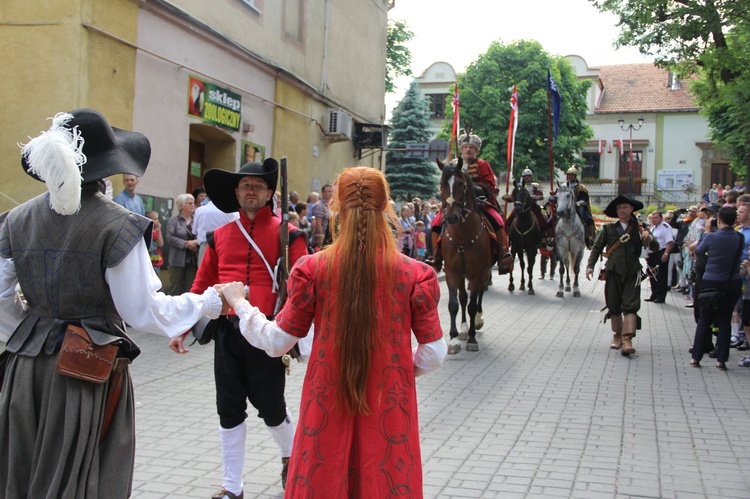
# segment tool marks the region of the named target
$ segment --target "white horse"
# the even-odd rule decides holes
[[[563,290],[571,292],[570,279],[570,272],[572,267],[574,273],[573,296],[580,297],[578,279],[585,246],[585,233],[583,223],[577,214],[576,205],[572,190],[566,185],[561,185],[558,190],[557,197],[557,203],[555,233],[556,250],[559,264],[560,285],[556,296],[562,298],[564,294]],[[563,286],[563,276],[567,272],[566,287]]]

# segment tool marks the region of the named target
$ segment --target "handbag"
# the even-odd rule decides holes
[[[195,340],[191,344],[197,343],[201,345],[205,345],[211,342],[215,338],[217,329],[218,320],[213,320],[206,317],[203,317],[193,326],[192,331]]]
[[[56,370],[59,374],[94,383],[101,384],[108,380],[116,360],[119,347],[119,343],[111,343],[104,345],[94,344],[85,328],[70,324],[67,327],[57,361]]]

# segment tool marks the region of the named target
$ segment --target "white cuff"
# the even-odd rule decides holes
[[[239,319],[240,331],[244,338],[253,346],[263,350],[271,357],[280,357],[288,352],[297,342],[300,339],[285,332],[277,325],[275,321],[269,321],[266,317],[258,308],[253,306],[246,300],[242,300],[233,308]]]
[[[443,337],[438,340],[419,345],[413,350],[413,354],[415,370],[415,376],[421,376],[430,372],[442,366],[444,360],[447,354],[447,345]]]
[[[208,287],[201,296],[202,297],[201,314],[211,319],[216,319],[220,316],[222,308],[222,299],[214,287]]]

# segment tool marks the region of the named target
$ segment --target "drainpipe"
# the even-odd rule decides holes
[[[324,95],[326,94],[325,90],[326,84],[326,72],[327,58],[328,36],[329,20],[330,12],[330,0],[326,0],[325,5],[324,39],[323,55],[321,77],[321,82],[319,92]]]

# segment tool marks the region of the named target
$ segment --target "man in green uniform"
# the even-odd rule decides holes
[[[635,352],[631,341],[635,335],[637,320],[637,313],[640,308],[640,299],[641,265],[639,259],[644,245],[653,250],[658,250],[658,243],[649,231],[639,228],[638,220],[632,213],[643,208],[644,203],[620,194],[607,207],[604,212],[607,216],[618,219],[616,222],[604,225],[593,245],[586,269],[586,279],[591,280],[596,262],[602,254],[606,259],[605,300],[611,320],[611,328],[614,334],[611,349],[618,349],[622,347],[621,354],[627,356]]]

